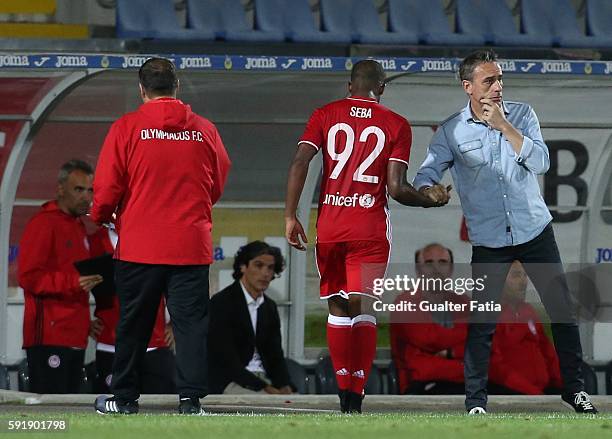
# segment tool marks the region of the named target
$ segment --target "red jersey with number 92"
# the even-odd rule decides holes
[[[412,139],[411,127],[406,119],[370,98],[353,96],[327,104],[313,112],[297,145],[309,144],[323,154],[323,171],[321,183],[317,227],[317,242],[339,242],[361,240],[391,240],[391,229],[387,205],[387,167],[390,159],[408,164]]]

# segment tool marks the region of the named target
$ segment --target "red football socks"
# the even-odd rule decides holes
[[[339,390],[349,390],[351,384],[350,361],[351,333],[351,318],[335,316],[330,314],[328,317],[327,330],[327,336],[328,346]]]
[[[358,394],[362,394],[369,375],[376,352],[376,340],[377,336],[376,317],[366,314],[362,314],[352,319],[352,323],[350,339],[350,364],[351,378],[350,391]]]

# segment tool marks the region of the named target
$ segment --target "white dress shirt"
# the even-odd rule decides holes
[[[256,335],[257,320],[257,312],[259,307],[265,301],[263,293],[255,300],[246,289],[241,280],[240,285],[243,291],[247,305],[253,329],[254,334]],[[261,359],[258,353],[256,348],[255,348],[253,356],[246,368],[249,372],[265,372]]]

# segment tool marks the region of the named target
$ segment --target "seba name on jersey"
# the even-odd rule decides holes
[[[367,108],[359,107],[352,106],[350,110],[350,116],[360,118],[372,118],[372,110],[371,108]]]

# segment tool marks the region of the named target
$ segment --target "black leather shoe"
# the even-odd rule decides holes
[[[592,414],[597,414],[598,410],[594,407],[590,399],[590,396],[585,391],[581,391],[576,393],[562,394],[562,400],[563,404],[572,409],[577,413]]]
[[[122,401],[118,400],[114,397],[109,397],[105,395],[101,395],[96,398],[94,405],[95,410],[99,414],[137,414],[139,410],[139,405],[137,400],[133,401]]]
[[[348,413],[355,413],[362,414],[362,403],[364,396],[363,394],[359,394],[354,392],[348,392]]]
[[[192,415],[201,415],[206,414],[201,407],[199,398],[195,397],[183,397],[179,399],[179,405],[178,410],[179,414]]]
[[[338,394],[340,401],[340,408],[342,413],[348,413],[349,409],[349,400],[348,395],[349,397],[349,391],[347,390],[339,390]]]

